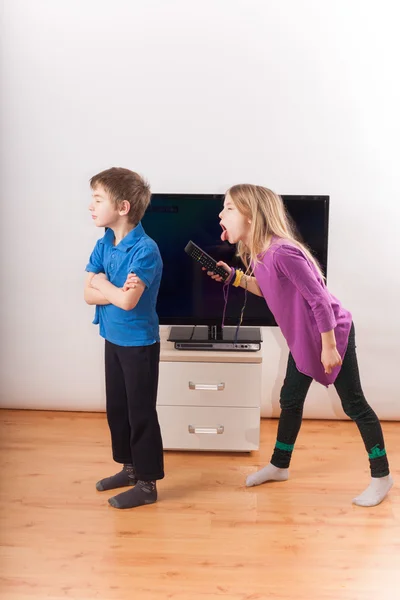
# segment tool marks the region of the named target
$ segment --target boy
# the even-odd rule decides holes
[[[111,436],[113,459],[124,466],[122,470],[113,476],[100,480],[96,485],[97,490],[102,491],[120,487],[135,486],[129,490],[112,497],[108,501],[114,508],[125,509],[153,503],[157,500],[156,480],[164,478],[162,439],[156,409],[160,345],[158,317],[156,311],[156,303],[162,272],[162,261],[157,244],[146,234],[140,222],[150,202],[151,193],[148,184],[137,174],[125,168],[112,168],[93,176],[90,182],[93,193],[89,208],[96,227],[107,228],[104,235],[96,244],[88,262],[84,294],[85,302],[96,306],[95,324],[100,325],[100,334],[105,340],[106,409]],[[135,273],[139,281],[134,289],[123,288],[129,273]]]

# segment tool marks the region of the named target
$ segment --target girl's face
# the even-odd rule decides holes
[[[225,197],[223,209],[219,215],[220,220],[220,224],[223,230],[221,237],[222,242],[227,240],[230,244],[235,244],[241,241],[248,245],[248,238],[250,233],[251,221],[239,211],[228,193]]]

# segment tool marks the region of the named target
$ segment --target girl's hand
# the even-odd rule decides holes
[[[322,348],[321,361],[324,367],[326,374],[331,374],[332,370],[336,367],[342,365],[342,360],[337,350],[336,346],[329,348]]]
[[[216,274],[211,271],[207,271],[207,275],[211,277],[213,279],[219,282],[222,282],[223,280],[221,276]],[[222,267],[229,273],[231,272],[231,268],[224,261],[220,261],[216,263],[217,266],[221,266]],[[203,271],[206,270],[203,266],[202,268]]]
[[[139,282],[139,279],[135,273],[130,273],[127,278],[122,289],[122,291],[127,291],[130,289],[134,289],[138,286]]]

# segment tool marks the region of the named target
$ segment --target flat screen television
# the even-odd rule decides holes
[[[236,246],[220,241],[221,230],[218,215],[222,208],[224,196],[217,194],[169,194],[153,193],[149,207],[142,220],[142,224],[147,234],[158,243],[164,265],[163,274],[158,297],[157,310],[161,325],[197,325],[220,326],[224,308],[223,285],[207,276],[198,264],[185,253],[184,249],[188,241],[192,240],[216,260],[222,260],[235,267],[244,267],[235,255]],[[329,196],[282,195],[282,199],[302,239],[308,246],[318,260],[325,274],[327,273]],[[248,326],[276,326],[276,323],[263,298],[248,293],[242,324]],[[229,296],[225,318],[225,325],[237,325],[244,300],[244,288],[229,287]]]

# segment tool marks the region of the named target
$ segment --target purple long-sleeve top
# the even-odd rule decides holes
[[[260,262],[254,268],[255,277],[266,301],[287,342],[292,355],[299,371],[311,377],[326,387],[334,382],[341,367],[335,367],[330,374],[326,374],[321,361],[322,344],[321,333],[334,330],[338,352],[343,359],[347,348],[349,333],[353,317],[328,290],[315,266],[300,249],[289,240],[274,237],[272,243],[264,254],[259,256]]]

